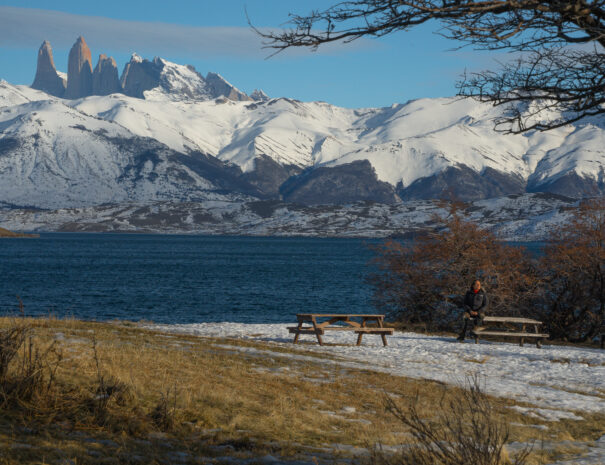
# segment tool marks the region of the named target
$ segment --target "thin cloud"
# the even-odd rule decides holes
[[[265,59],[272,51],[262,48],[262,39],[248,27],[196,27],[157,22],[141,22],[115,19],[104,17],[78,15],[57,11],[4,6],[0,6],[0,47],[38,47],[44,39],[49,40],[54,48],[69,48],[80,34],[90,43],[99,48],[130,53],[136,51],[143,54],[170,54],[187,55],[198,58],[226,56],[255,59]],[[367,41],[356,41],[356,45],[350,44],[337,44],[322,48],[316,53],[331,54],[370,46]],[[313,53],[306,50],[296,49],[280,55],[288,56]]]

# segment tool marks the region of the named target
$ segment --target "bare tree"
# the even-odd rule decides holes
[[[497,105],[506,105],[507,111],[496,122],[496,128],[505,132],[518,133],[533,129],[546,130],[568,124],[586,116],[603,113],[605,98],[605,0],[351,0],[337,3],[327,9],[313,11],[307,15],[289,15],[291,28],[276,32],[256,31],[266,39],[265,45],[277,52],[292,47],[308,47],[315,49],[325,43],[339,41],[349,42],[365,36],[379,37],[432,21],[440,23],[439,33],[447,38],[481,49],[520,52],[517,61],[503,64],[501,70],[473,73],[464,77],[458,84],[459,94]]]
[[[543,294],[541,298],[545,311],[544,319],[547,323],[552,337],[565,339],[574,342],[582,342],[590,339],[605,331],[605,199],[601,198],[584,202],[577,210],[573,211],[571,221],[554,230],[547,246],[541,264],[543,276]]]

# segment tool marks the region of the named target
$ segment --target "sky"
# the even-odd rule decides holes
[[[77,0],[32,0],[10,1],[0,0],[0,78],[15,84],[32,84],[35,73],[38,48],[44,40],[50,40],[57,70],[66,71],[69,50],[79,35],[83,35],[92,52],[94,68],[100,53],[115,57],[121,71],[133,52],[150,59],[156,56],[181,64],[191,64],[204,75],[210,71],[219,73],[235,86],[248,93],[257,88],[262,89],[271,97],[288,97],[306,101],[323,101],[349,108],[388,106],[417,98],[450,96],[456,94],[455,83],[465,70],[473,71],[496,67],[494,54],[471,49],[451,50],[459,44],[445,39],[437,34],[439,24],[431,23],[410,31],[396,33],[380,38],[358,40],[348,44],[338,44],[322,47],[315,52],[298,48],[269,58],[271,51],[262,48],[261,40],[249,27],[245,11],[255,26],[261,28],[284,28],[290,13],[304,14],[328,7],[336,0],[163,0],[104,0],[100,3]]]

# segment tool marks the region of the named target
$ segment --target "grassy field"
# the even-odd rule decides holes
[[[35,463],[187,463],[228,462],[228,457],[252,460],[267,456],[305,459],[318,463],[348,463],[351,456],[381,443],[386,450],[415,441],[410,432],[387,408],[389,398],[404,410],[412,403],[426,419],[437,419],[441,405],[461,397],[461,389],[439,383],[341,367],[335,360],[315,354],[302,360],[271,355],[291,350],[286,347],[244,340],[224,340],[156,333],[126,322],[102,323],[49,319],[1,318],[0,331],[6,336],[11,329],[23,328],[22,343],[10,364],[3,359],[6,349],[0,350],[0,464]],[[594,441],[604,434],[605,416],[579,412],[583,420],[542,421],[509,409],[518,404],[508,399],[490,398],[496,421],[509,426],[511,442],[533,442],[550,444],[543,450],[536,446],[528,462],[537,464],[577,454],[580,443]]]

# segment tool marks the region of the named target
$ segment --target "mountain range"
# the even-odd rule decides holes
[[[145,98],[145,92],[152,90],[162,93],[169,98],[180,100],[205,100],[223,96],[233,100],[242,101],[262,100],[267,97],[261,90],[257,90],[250,96],[236,88],[216,73],[208,73],[205,77],[198,73],[192,65],[176,66],[158,57],[151,61],[142,58],[135,53],[125,66],[120,78],[118,74],[118,68],[114,59],[103,54],[99,56],[97,64],[93,71],[91,52],[84,38],[80,36],[73,45],[69,53],[67,73],[58,72],[55,67],[51,44],[47,41],[43,42],[38,53],[37,69],[32,88],[44,91],[50,95],[67,99],[77,99],[94,95],[107,95],[119,93],[138,98]]]
[[[270,98],[259,89],[247,96],[216,73],[199,74],[192,66],[173,63],[158,57],[147,61],[134,53],[119,77],[114,58],[101,55],[93,71],[88,45],[81,36],[70,50],[67,75],[56,70],[50,44],[45,41],[39,50],[36,76],[31,87],[0,81],[0,204],[12,208],[58,209],[136,202],[204,202],[216,200],[237,202],[276,201],[302,205],[345,204],[367,201],[390,205],[408,201],[453,198],[470,201],[536,192],[549,193],[574,199],[602,195],[605,191],[605,119],[595,116],[552,131],[509,135],[493,131],[493,120],[506,110],[470,99],[450,98],[420,99],[381,108],[348,109],[321,102],[303,102],[287,98]]]

